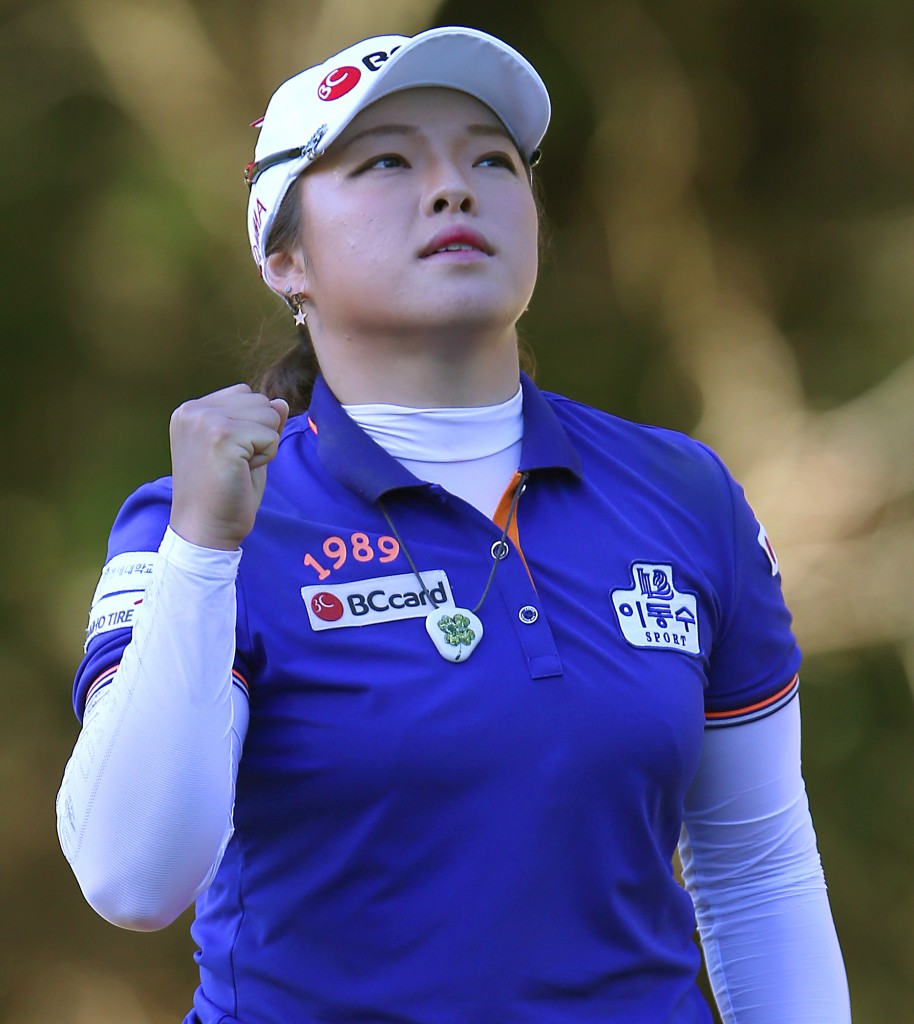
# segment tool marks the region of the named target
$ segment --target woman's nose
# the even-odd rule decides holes
[[[470,195],[464,191],[451,190],[446,193],[439,194],[434,200],[433,209],[435,213],[440,213],[449,210],[458,210],[465,213],[471,212],[474,204]]]
[[[462,173],[455,167],[443,167],[438,170],[430,183],[427,194],[427,207],[432,213],[454,212],[471,213],[476,211],[476,201],[474,193]]]

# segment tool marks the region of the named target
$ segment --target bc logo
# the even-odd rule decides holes
[[[343,66],[328,73],[317,88],[318,95],[321,100],[328,101],[336,100],[351,91],[358,83],[361,77],[359,69],[353,66]]]
[[[325,591],[314,595],[311,599],[311,607],[315,615],[323,621],[331,622],[339,620],[344,612],[344,607],[341,601],[333,594]]]

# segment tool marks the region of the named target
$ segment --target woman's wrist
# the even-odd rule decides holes
[[[215,524],[181,520],[173,516],[169,523],[169,528],[173,534],[188,545],[199,549],[232,552],[238,551],[243,538],[231,531],[221,530]]]
[[[241,559],[242,550],[238,544],[230,548],[212,544],[200,543],[185,536],[170,523],[166,530],[158,552],[172,564],[191,572],[208,576],[233,578]]]

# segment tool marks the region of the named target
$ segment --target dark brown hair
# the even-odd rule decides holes
[[[295,326],[295,343],[281,356],[260,372],[252,383],[253,388],[271,398],[284,398],[289,405],[291,416],[305,411],[310,404],[312,389],[319,367],[307,324]],[[299,239],[300,225],[299,177],[288,189],[277,211],[266,245],[265,258],[276,252],[291,249]]]
[[[255,375],[251,383],[252,388],[272,398],[282,398],[289,404],[291,416],[301,413],[309,408],[314,382],[319,371],[319,365],[308,328],[306,324],[295,327],[295,343],[281,356]],[[291,249],[300,237],[300,175],[286,193],[279,207],[267,240],[265,258],[274,253]],[[539,224],[538,243],[541,257],[545,242],[545,226],[540,182],[531,175],[533,192]],[[535,370],[535,355],[529,344],[518,333],[518,356],[521,369],[533,377]]]

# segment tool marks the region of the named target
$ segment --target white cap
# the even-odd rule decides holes
[[[435,28],[411,37],[397,35],[379,36],[364,40],[287,80],[274,93],[263,117],[253,125],[261,127],[253,159],[244,176],[249,185],[248,230],[254,258],[262,274],[265,245],[282,198],[300,173],[320,157],[361,110],[386,95],[406,89],[425,86],[453,88],[478,98],[499,117],[516,143],[522,156],[531,161],[548,125],[551,110],[548,92],[537,71],[521,54],[497,38],[477,30],[460,27]]]

